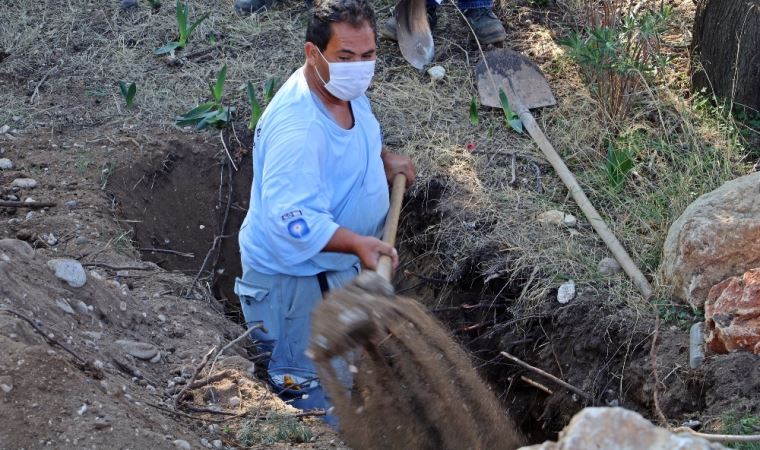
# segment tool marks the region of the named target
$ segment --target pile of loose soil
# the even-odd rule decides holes
[[[321,378],[333,401],[340,422],[341,434],[352,447],[364,449],[414,448],[419,449],[513,449],[518,447],[522,439],[514,424],[506,415],[491,392],[477,374],[465,352],[449,337],[442,324],[432,318],[418,302],[409,298],[393,296],[377,274],[363,273],[355,283],[330,295],[314,313],[313,326],[314,345],[312,350]],[[337,354],[354,354],[355,346],[365,349],[359,361],[352,393],[348,394],[333,367],[333,356]]]

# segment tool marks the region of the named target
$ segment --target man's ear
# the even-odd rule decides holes
[[[315,67],[317,63],[317,59],[319,58],[319,51],[317,47],[314,43],[310,42],[306,42],[304,46],[305,55],[307,64],[313,67]]]

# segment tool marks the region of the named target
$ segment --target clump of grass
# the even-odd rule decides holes
[[[760,433],[760,416],[754,415],[740,417],[733,413],[727,413],[721,417],[722,426],[722,432],[726,434],[748,435],[752,435]],[[760,450],[760,442],[748,442],[746,443],[729,443],[725,446],[739,450]]]
[[[195,21],[189,24],[189,6],[186,2],[183,6],[179,0],[176,0],[176,19],[179,35],[177,41],[173,41],[155,50],[154,53],[158,55],[166,54],[185,47],[191,35],[198,25],[200,25],[209,15],[209,13],[205,13]]]
[[[241,445],[248,447],[259,444],[271,445],[277,443],[285,443],[296,444],[309,442],[312,438],[312,431],[294,416],[285,414],[271,413],[265,421],[245,421],[237,432],[237,438]]]
[[[247,95],[251,109],[251,117],[248,123],[248,129],[251,130],[255,129],[257,123],[263,113],[263,107],[258,100],[253,84],[249,81],[247,84]],[[277,78],[270,78],[265,83],[263,92],[264,96],[264,105],[268,104],[274,96],[277,90],[276,86],[278,81]]]

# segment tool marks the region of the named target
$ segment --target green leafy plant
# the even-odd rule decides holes
[[[136,84],[133,82],[128,85],[123,81],[119,81],[119,86],[120,92],[122,96],[125,100],[127,108],[131,108],[137,91]]]
[[[268,416],[266,421],[248,421],[244,422],[238,431],[236,436],[240,443],[246,447],[261,444],[271,445],[277,443],[303,443],[310,442],[312,435],[312,431],[295,417],[289,415],[273,413]]]
[[[470,103],[469,110],[469,117],[470,121],[473,126],[477,126],[479,123],[479,118],[477,101],[475,96],[473,96]]]
[[[606,166],[607,177],[610,184],[614,189],[620,189],[622,186],[628,173],[633,169],[634,165],[632,157],[628,148],[623,148],[619,149],[615,147],[611,140],[608,144]]]
[[[729,413],[721,416],[723,427],[723,433],[727,434],[750,435],[760,433],[760,416],[752,415],[740,418],[734,413]],[[728,447],[740,450],[760,450],[760,442],[748,442],[746,443],[733,443],[728,445]]]
[[[227,67],[225,64],[217,74],[216,82],[209,85],[211,96],[211,100],[196,107],[184,114],[176,118],[176,124],[179,126],[195,125],[196,129],[201,130],[209,126],[221,128],[227,125],[235,108],[226,106],[222,103],[224,84],[226,79]]]
[[[263,108],[256,95],[255,89],[250,81],[247,84],[247,95],[251,109],[251,117],[248,123],[248,129],[251,130],[255,129],[257,123],[263,113]],[[268,104],[273,98],[276,92],[278,80],[277,78],[270,78],[264,83],[263,96],[265,104]]]
[[[159,55],[166,54],[178,49],[184,48],[186,46],[190,36],[197,26],[205,20],[209,15],[209,13],[205,13],[198,19],[190,24],[189,23],[189,7],[187,3],[183,5],[180,2],[180,0],[176,0],[176,20],[178,27],[179,36],[177,41],[173,41],[155,50],[154,54]]]
[[[505,119],[508,125],[515,131],[519,133],[523,133],[523,126],[522,122],[519,117],[512,109],[506,94],[501,87],[499,90],[499,97],[501,105],[505,115]]]
[[[668,64],[669,59],[660,52],[661,37],[672,14],[672,7],[664,6],[657,10],[646,10],[636,13],[624,11],[624,7],[609,0],[604,1],[604,13],[592,24],[580,32],[574,32],[560,43],[567,48],[567,55],[580,66],[582,74],[591,88],[592,92],[602,104],[611,119],[619,119],[627,113],[634,95],[646,77],[656,76],[662,68]]]

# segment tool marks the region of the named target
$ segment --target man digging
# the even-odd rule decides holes
[[[411,184],[416,173],[409,157],[389,153],[383,149],[381,131],[365,93],[373,77],[376,55],[376,25],[373,10],[366,0],[316,0],[310,12],[304,48],[306,61],[284,84],[264,112],[255,130],[253,158],[254,172],[249,210],[241,228],[239,237],[243,274],[236,282],[235,291],[239,297],[247,326],[262,324],[266,332],[257,329],[251,333],[260,352],[272,352],[267,368],[269,381],[277,392],[294,406],[303,409],[330,407],[312,363],[305,355],[309,340],[312,311],[327,291],[339,288],[352,280],[361,268],[374,269],[381,254],[390,255],[396,265],[398,258],[396,250],[379,239],[389,205],[388,182],[396,173],[404,173]]]

